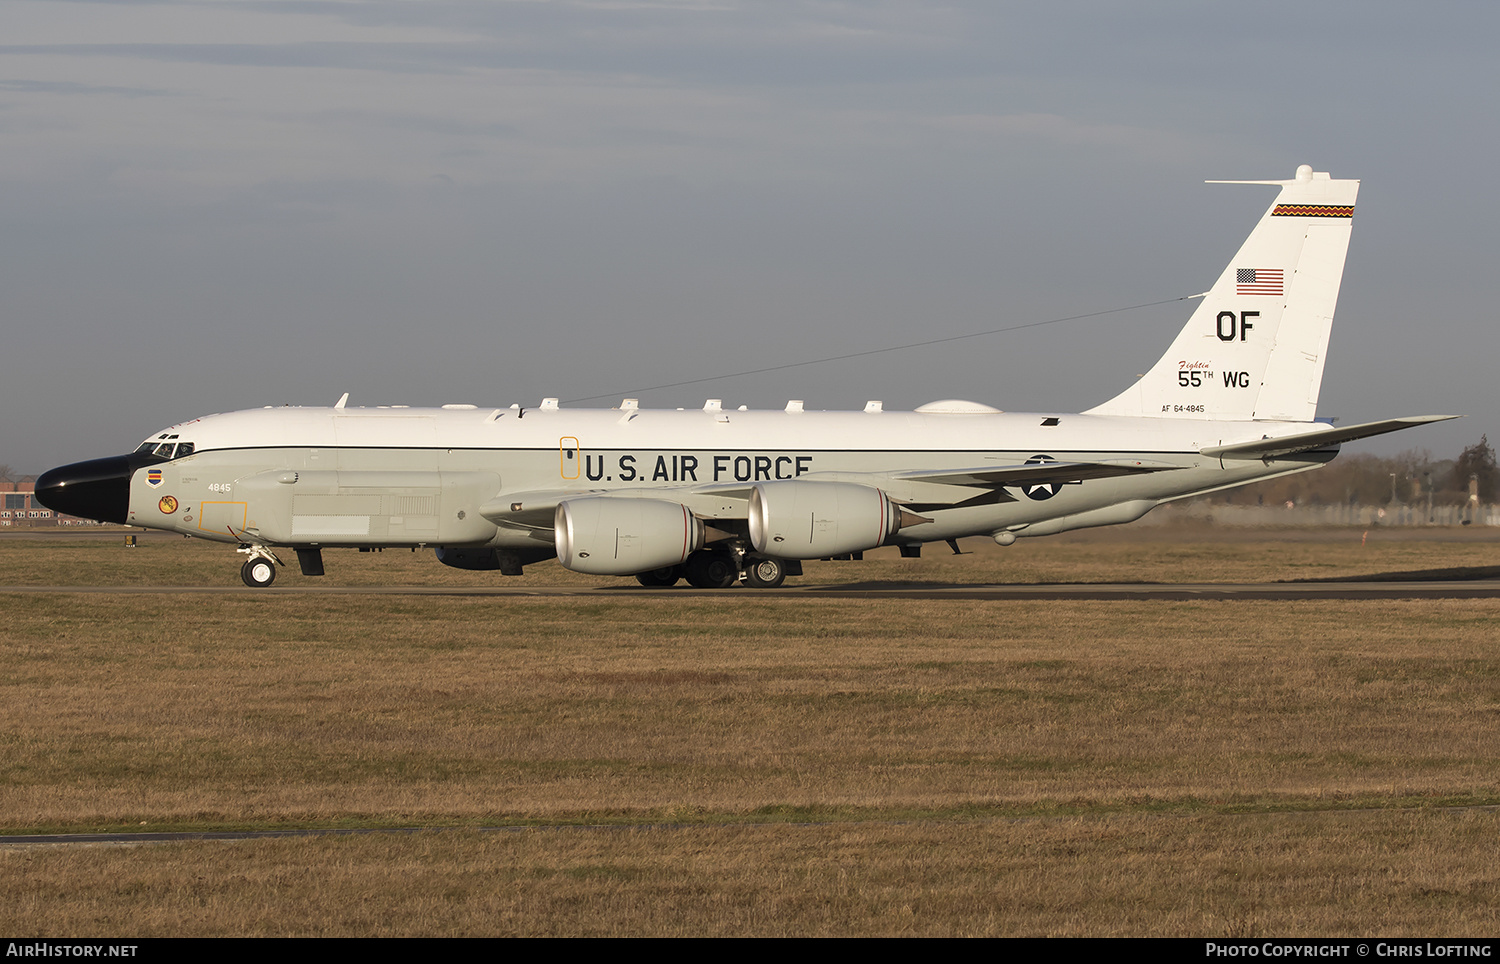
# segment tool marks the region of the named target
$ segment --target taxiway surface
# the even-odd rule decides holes
[[[0,593],[92,594],[200,594],[271,597],[289,595],[391,595],[485,597],[587,597],[593,600],[636,600],[655,597],[820,598],[1032,600],[1310,600],[1481,599],[1500,598],[1500,579],[1433,581],[1335,581],[1295,583],[1193,584],[1034,584],[958,585],[873,582],[830,585],[783,586],[777,589],[700,590],[689,588],[649,589],[633,586],[581,587],[296,586],[272,588],[180,586],[0,586]]]

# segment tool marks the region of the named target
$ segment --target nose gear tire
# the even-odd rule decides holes
[[[241,571],[242,579],[247,586],[254,588],[262,588],[270,586],[275,581],[276,571],[275,562],[263,557],[257,557],[247,560],[243,565]]]

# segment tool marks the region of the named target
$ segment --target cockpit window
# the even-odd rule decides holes
[[[151,454],[163,459],[182,458],[192,454],[195,449],[194,443],[190,442],[177,443],[168,441],[147,440],[136,449],[136,454]]]

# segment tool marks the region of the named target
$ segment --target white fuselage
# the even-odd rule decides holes
[[[661,410],[475,409],[467,408],[274,408],[213,415],[162,432],[194,445],[193,454],[137,471],[130,485],[129,523],[224,541],[357,546],[430,545],[533,547],[552,538],[549,525],[517,516],[511,525],[506,500],[536,493],[658,498],[686,504],[697,517],[729,530],[746,517],[749,485],[786,480],[853,482],[879,489],[931,520],[903,528],[893,542],[914,543],[1005,531],[1027,536],[1134,519],[1162,502],[1323,464],[1337,447],[1274,460],[1224,461],[1199,454],[1204,447],[1306,430],[1306,424],[1012,413],[820,412]],[[1141,461],[1171,470],[1058,485],[1004,487],[997,499],[979,499],[987,490],[909,478],[914,472],[1015,465],[1041,456],[1061,462]]]

